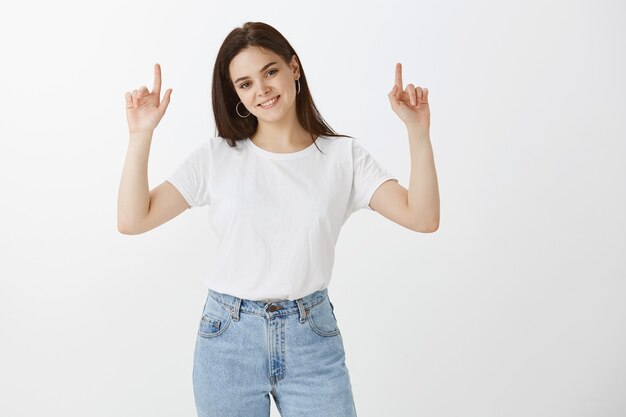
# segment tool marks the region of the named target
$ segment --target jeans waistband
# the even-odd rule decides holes
[[[240,313],[243,312],[250,314],[255,314],[268,317],[275,315],[284,315],[296,313],[300,313],[300,321],[306,320],[306,312],[314,306],[324,301],[327,297],[328,288],[316,291],[308,295],[295,300],[284,300],[269,302],[245,299],[239,297],[209,289],[208,296],[228,307],[234,320],[238,322]]]

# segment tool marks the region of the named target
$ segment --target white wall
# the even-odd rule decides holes
[[[430,89],[431,133],[441,197],[441,225],[435,234],[413,233],[375,213],[360,210],[346,224],[339,239],[333,280],[329,288],[343,336],[359,416],[568,417],[625,415],[626,223],[626,129],[621,122],[626,111],[625,4],[619,1],[441,2],[265,2],[131,2],[118,0],[91,4],[77,1],[10,3],[0,6],[0,173],[2,180],[0,217],[0,416],[195,416],[191,372],[197,326],[206,293],[202,281],[211,263],[215,240],[207,220],[208,207],[191,210],[149,233],[134,237],[118,233],[116,221],[117,193],[128,140],[124,92],[152,82],[154,62],[162,64],[163,91],[173,87],[172,101],[153,138],[149,168],[150,189],[158,185],[196,145],[213,134],[214,124],[210,103],[212,68],[219,44],[231,29],[249,20],[265,21],[280,30],[298,51],[318,107],[333,129],[359,138],[367,149],[407,187],[410,171],[408,140],[404,126],[390,107],[387,94],[393,86],[395,62],[403,62],[404,80]]]

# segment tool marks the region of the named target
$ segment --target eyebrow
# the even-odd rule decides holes
[[[267,64],[262,68],[261,68],[259,72],[261,73],[262,72],[266,69],[272,65],[277,64],[277,62],[271,62]],[[234,81],[234,84],[236,84],[240,81],[249,78],[248,76],[243,76],[245,77],[241,77]]]

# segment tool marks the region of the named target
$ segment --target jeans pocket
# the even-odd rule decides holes
[[[308,315],[307,320],[309,323],[311,329],[318,335],[326,337],[335,336],[340,334],[336,318],[333,312],[334,308],[327,297],[322,302],[314,306],[308,310]]]
[[[197,334],[202,337],[209,338],[213,338],[223,334],[231,324],[232,318],[230,311],[227,306],[210,297],[208,297],[201,316]]]
[[[334,306],[330,300],[329,298],[329,302],[331,307],[331,311],[333,315],[333,317],[335,320],[336,322],[336,318],[334,314]]]

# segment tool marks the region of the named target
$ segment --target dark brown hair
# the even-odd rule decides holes
[[[311,139],[315,144],[315,136],[350,137],[352,136],[338,134],[326,123],[314,104],[308,85],[304,69],[299,57],[285,37],[273,27],[263,22],[247,22],[242,26],[234,29],[227,35],[220,48],[215,61],[212,84],[212,104],[216,126],[216,134],[226,140],[231,147],[235,147],[237,141],[247,139],[257,130],[258,120],[253,114],[245,118],[240,117],[236,111],[236,105],[240,102],[229,73],[229,65],[233,58],[243,50],[251,46],[255,46],[272,51],[281,57],[288,64],[295,54],[300,70],[300,91],[296,96],[296,111],[299,122],[311,135]]]

